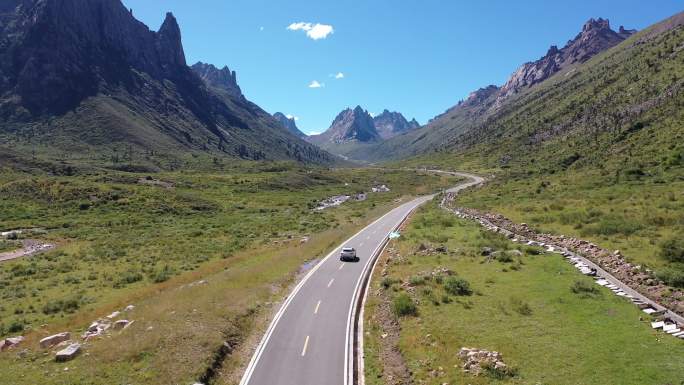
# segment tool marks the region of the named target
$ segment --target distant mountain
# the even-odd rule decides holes
[[[243,98],[242,92],[237,82],[237,76],[235,71],[231,71],[226,65],[221,69],[216,68],[215,65],[203,63],[200,61],[191,67],[196,74],[209,85],[227,92],[231,96],[237,98]]]
[[[524,64],[517,69],[503,86],[490,85],[473,92],[464,100],[433,119],[426,125],[420,128],[373,145],[355,148],[345,154],[352,159],[374,161],[403,158],[431,152],[439,148],[444,148],[445,144],[473,130],[479,130],[488,121],[498,114],[507,111],[514,99],[534,90],[536,86],[544,83],[558,74],[570,75],[575,68],[598,54],[618,45],[637,31],[621,28],[616,32],[611,29],[608,19],[589,19],[584,25],[581,32],[561,49],[552,46],[544,56],[538,60]]]
[[[165,166],[192,153],[253,159],[291,159],[305,162],[330,163],[333,157],[289,133],[269,114],[243,97],[234,72],[199,63],[192,70],[186,63],[179,26],[174,16],[169,12],[158,31],[151,31],[117,0],[4,0],[0,6],[0,144],[25,153],[29,150],[41,155],[95,162],[134,162]]]
[[[289,118],[284,114],[280,112],[276,112],[273,116],[279,123],[291,133],[301,138],[306,138],[304,137],[308,136],[298,129],[296,122],[294,117]]]
[[[343,144],[351,142],[370,142],[379,140],[380,136],[377,131],[372,117],[368,112],[358,105],[355,109],[348,108],[338,114],[332,123],[329,129],[322,134],[308,137],[310,142],[320,144]]]
[[[387,139],[397,135],[420,127],[420,124],[414,119],[408,121],[400,112],[391,112],[385,109],[382,113],[374,117],[373,120],[376,130],[383,139]]]

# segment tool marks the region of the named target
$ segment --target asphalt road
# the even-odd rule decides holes
[[[415,208],[436,196],[430,195],[416,198],[392,210],[339,246],[309,272],[292,291],[275,317],[257,349],[241,381],[241,385],[347,385],[347,350],[351,311],[356,293],[360,290],[359,282],[364,272],[372,266],[371,260],[387,238]],[[360,262],[340,262],[339,257],[340,249],[345,246],[356,248]],[[482,178],[473,175],[454,173],[469,179],[448,191],[457,191],[482,182]]]

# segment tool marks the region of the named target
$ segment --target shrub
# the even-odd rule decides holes
[[[593,225],[587,226],[582,229],[581,233],[583,236],[592,235],[602,235],[606,236],[618,234],[630,235],[641,229],[641,225],[621,218],[606,218]]]
[[[120,288],[133,283],[141,281],[143,279],[143,275],[141,273],[133,271],[128,271],[124,273],[114,285],[115,288]]]
[[[591,297],[595,296],[600,295],[600,291],[597,287],[586,281],[582,280],[577,280],[571,287],[571,291],[576,294],[579,294],[584,297]]]
[[[43,306],[42,311],[46,315],[59,313],[62,312],[72,313],[80,308],[80,300],[77,298],[69,298],[67,299],[49,301]]]
[[[167,265],[165,265],[163,269],[157,272],[153,275],[152,279],[154,283],[161,283],[166,281],[172,277],[173,273],[173,272],[171,268]]]
[[[662,242],[660,246],[660,256],[671,262],[679,262],[684,263],[684,239],[678,238],[673,237]]]
[[[397,283],[397,280],[389,277],[384,277],[381,282],[381,286],[385,289],[387,289],[389,288],[396,283]]]
[[[392,308],[395,314],[400,317],[405,316],[413,316],[417,315],[417,307],[408,294],[402,293],[395,297],[392,304]]]
[[[680,266],[679,268],[670,268],[662,270],[657,272],[657,277],[668,285],[674,287],[680,288],[684,288],[684,266]]]
[[[425,282],[425,277],[423,276],[413,276],[409,278],[409,284],[412,286],[416,286],[423,285]]]
[[[10,323],[7,329],[7,333],[18,333],[23,331],[25,327],[24,322],[17,320],[15,320]]]
[[[472,295],[473,292],[470,286],[469,282],[462,278],[454,277],[450,277],[446,279],[444,286],[445,290],[448,294],[460,296],[467,296]]]
[[[508,367],[502,368],[496,368],[494,364],[489,362],[484,362],[482,366],[485,375],[493,379],[500,380],[504,380],[510,377],[515,377],[518,373],[517,369],[512,368]]]
[[[530,246],[525,249],[526,254],[531,255],[538,255],[542,254],[542,250],[536,247],[532,247]]]
[[[511,304],[514,310],[521,315],[526,316],[530,316],[533,312],[531,307],[528,303],[517,298],[511,298]]]

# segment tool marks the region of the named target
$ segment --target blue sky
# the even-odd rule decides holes
[[[489,84],[502,84],[519,65],[544,55],[551,44],[562,46],[579,32],[584,22],[591,17],[609,18],[614,29],[620,26],[641,29],[684,9],[684,2],[671,0],[646,1],[642,0],[519,1],[359,0],[322,1],[208,0],[123,0],[137,18],[156,31],[162,22],[166,11],[172,11],[180,23],[188,64],[201,61],[237,70],[238,81],[246,97],[272,113],[278,111],[298,117],[297,125],[307,133],[324,131],[341,110],[358,104],[375,114],[386,109],[401,111],[408,119],[414,117],[423,123],[455,104],[473,90]],[[314,80],[321,84],[319,88],[309,87]],[[343,78],[335,79],[337,73],[345,74]]]

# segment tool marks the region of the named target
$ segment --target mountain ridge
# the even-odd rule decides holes
[[[283,129],[273,117],[251,102],[212,83],[224,76],[201,78],[186,63],[179,24],[172,13],[168,13],[157,32],[135,19],[119,0],[16,0],[1,9],[0,68],[4,76],[0,78],[0,137],[3,143],[17,148],[38,149],[47,156],[81,156],[91,162],[122,158],[115,153],[125,146],[143,163],[166,163],[169,159],[194,153],[258,160],[266,159],[324,163],[335,162],[334,157],[312,146]]]
[[[545,55],[538,60],[522,64],[502,86],[490,85],[471,92],[468,97],[429,121],[426,125],[416,130],[374,145],[355,148],[346,154],[352,159],[367,161],[397,160],[431,152],[444,147],[444,141],[450,138],[455,138],[481,126],[489,119],[505,110],[512,101],[533,90],[559,73],[564,73],[622,42],[634,34],[634,30],[627,30],[621,27],[618,32],[613,31],[608,20],[601,18],[591,18],[583,25],[582,30],[561,49],[551,46]]]

